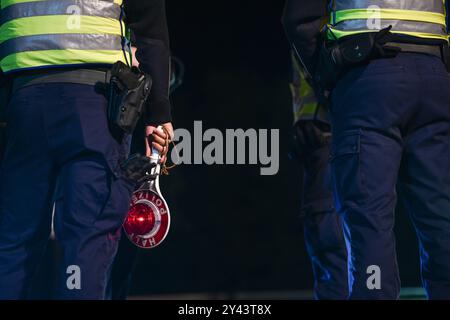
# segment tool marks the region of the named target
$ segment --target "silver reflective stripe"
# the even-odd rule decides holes
[[[377,6],[383,9],[395,9],[408,10],[425,11],[439,13],[445,13],[444,4],[442,0],[352,0],[333,0],[333,11],[337,11],[351,9],[365,9],[371,6]]]
[[[122,38],[116,35],[90,34],[53,34],[49,35],[37,35],[17,38],[8,40],[0,44],[0,60],[12,54],[23,52],[46,50],[62,50],[66,49],[89,50],[122,50]]]
[[[392,26],[392,30],[398,32],[408,32],[425,33],[437,35],[441,35],[445,36],[447,33],[445,26],[432,23],[418,22],[414,21],[398,20],[380,20],[380,29],[383,29]],[[333,27],[334,30],[347,31],[357,31],[368,30],[367,20],[347,20],[339,23]]]
[[[1,10],[0,25],[15,19],[37,16],[54,15],[71,15],[76,14],[90,16],[95,16],[115,19],[119,21],[121,14],[121,7],[113,2],[112,0],[48,0],[46,1],[37,1],[18,3],[7,7]]]

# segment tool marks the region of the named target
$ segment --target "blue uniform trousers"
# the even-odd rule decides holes
[[[450,76],[439,58],[423,54],[401,53],[395,58],[374,60],[367,65],[350,70],[339,82],[332,95],[332,172],[337,209],[343,219],[345,236],[349,253],[349,277],[350,299],[395,299],[399,297],[400,283],[396,258],[396,246],[394,236],[394,210],[397,198],[396,185],[415,227],[419,240],[423,283],[429,298],[450,300]]]
[[[63,261],[58,276],[58,288],[54,298],[63,299],[104,299],[109,271],[117,249],[121,226],[127,212],[134,184],[123,176],[119,163],[128,156],[129,140],[127,136],[119,138],[113,136],[108,128],[106,113],[107,100],[99,88],[87,85],[62,83],[58,84],[39,84],[22,88],[14,93],[6,110],[6,119],[8,123],[6,148],[0,171],[0,299],[26,299],[30,281],[38,265],[50,233],[53,203],[56,198],[54,227],[57,239],[63,251]]]

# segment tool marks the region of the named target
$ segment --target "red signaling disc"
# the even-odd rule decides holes
[[[152,190],[139,190],[133,193],[128,214],[123,226],[129,240],[139,247],[146,249],[154,248],[160,244],[166,237],[170,226],[170,216],[166,202],[162,197]]]

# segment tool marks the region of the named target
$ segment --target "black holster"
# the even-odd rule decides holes
[[[131,134],[134,130],[138,121],[144,113],[144,106],[150,94],[152,81],[149,75],[142,72],[136,67],[131,68],[121,62],[116,62],[111,70],[109,93],[108,118],[111,127],[118,128],[127,133]]]
[[[330,93],[343,73],[352,67],[362,65],[373,59],[395,57],[401,50],[400,48],[387,46],[385,44],[392,40],[393,35],[390,31],[390,27],[377,32],[357,34],[339,41],[329,42],[323,39],[322,45],[319,51],[319,57],[314,76],[314,80],[316,87],[316,91],[321,103],[326,104]]]

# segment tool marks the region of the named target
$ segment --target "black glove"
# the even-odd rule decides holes
[[[146,181],[155,179],[156,176],[150,174],[151,169],[155,167],[156,165],[150,162],[150,158],[139,154],[133,154],[123,163],[121,165],[122,168],[126,177],[137,184],[140,184]]]

